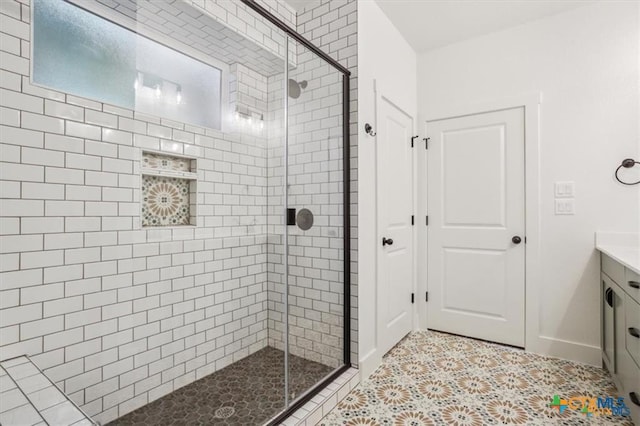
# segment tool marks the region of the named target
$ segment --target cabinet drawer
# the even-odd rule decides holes
[[[624,288],[624,289],[636,302],[640,303],[640,288],[635,288],[640,286],[640,275],[625,267],[625,280],[621,284]]]
[[[625,337],[626,345],[626,349],[637,365],[640,366],[640,305],[636,302],[628,295],[625,296],[625,318],[626,333]]]
[[[601,254],[601,267],[602,271],[608,275],[612,280],[620,285],[624,282],[625,276],[625,268],[624,266],[605,254]]]

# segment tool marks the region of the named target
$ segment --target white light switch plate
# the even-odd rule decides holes
[[[555,199],[555,215],[575,215],[575,210],[574,199]]]
[[[555,198],[570,198],[575,196],[575,183],[571,181],[566,181],[560,182],[560,181],[555,183]]]

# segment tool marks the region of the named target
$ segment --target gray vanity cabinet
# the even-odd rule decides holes
[[[632,417],[636,423],[640,422],[640,304],[638,300],[640,293],[636,287],[638,275],[603,253],[601,259],[601,285],[602,351],[603,363],[612,375],[621,395],[625,398],[625,404],[631,409]]]

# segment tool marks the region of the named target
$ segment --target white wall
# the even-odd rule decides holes
[[[370,123],[375,126],[375,110],[374,79],[379,88],[398,106],[414,117],[417,115],[416,80],[416,54],[373,0],[358,0],[358,50],[359,88],[358,99],[359,123],[358,134],[360,142],[358,148],[358,191],[359,197],[358,212],[359,230],[358,241],[359,265],[366,265],[359,268],[358,287],[359,360],[362,376],[366,377],[377,367],[383,354],[377,351],[376,332],[376,264],[377,241],[376,226],[376,160],[375,139],[364,133],[364,123]]]
[[[640,192],[637,187],[624,187],[613,180],[613,171],[624,157],[640,158],[639,121],[639,16],[637,2],[602,2],[514,28],[421,54],[418,58],[418,98],[421,117],[436,116],[443,106],[490,101],[537,92],[543,95],[540,111],[540,210],[540,249],[539,281],[526,284],[536,286],[540,301],[537,344],[526,349],[599,364],[599,258],[594,249],[594,232],[598,230],[636,232],[640,230]],[[555,181],[576,181],[575,216],[554,216],[553,186]],[[361,283],[369,282],[362,276]]]

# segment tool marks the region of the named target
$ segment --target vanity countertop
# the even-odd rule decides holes
[[[640,275],[640,234],[634,233],[596,232],[595,239],[595,248],[618,262],[634,272]]]
[[[597,244],[596,249],[605,254],[636,273],[640,275],[640,247],[635,247],[615,245],[605,244]]]

